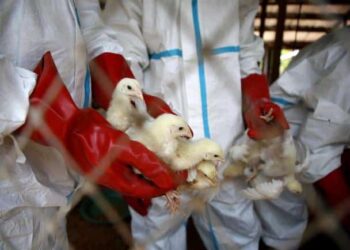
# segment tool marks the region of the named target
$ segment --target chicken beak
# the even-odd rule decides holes
[[[214,163],[217,168],[223,163],[224,163],[224,158],[220,158],[220,159],[214,161]]]
[[[189,127],[190,135],[191,133],[191,139],[194,135],[193,130],[192,131],[191,127]]]
[[[143,94],[141,90],[138,91],[134,93],[136,94],[133,96],[141,100],[141,101],[145,101],[144,100]]]
[[[209,181],[212,186],[215,186],[218,182],[218,178],[219,177],[215,176],[214,177],[210,179],[209,177],[208,179]]]
[[[142,90],[134,90],[133,92],[129,93],[129,95],[131,99],[132,100],[136,101],[139,100],[144,101],[144,99],[143,95]]]
[[[140,105],[137,103],[143,103],[144,101],[143,95],[141,90],[139,91],[135,91],[129,95],[130,97],[131,104],[135,107],[133,108],[135,108]]]
[[[193,138],[193,132],[191,128],[189,126],[184,135],[184,137],[187,139],[189,139]]]

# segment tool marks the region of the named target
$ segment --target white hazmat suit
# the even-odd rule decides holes
[[[308,183],[312,183],[322,178],[340,166],[340,156],[345,148],[350,143],[350,92],[349,83],[350,79],[349,75],[350,63],[350,27],[345,27],[329,34],[302,50],[292,61],[284,73],[271,87],[271,93],[275,102],[281,105],[284,109],[293,130],[294,135],[304,144],[308,146],[310,150],[310,165],[302,175],[302,180]]]
[[[328,34],[302,50],[291,62],[286,70],[270,88],[272,100],[283,108],[295,138],[310,149],[310,164],[299,177],[304,183],[313,183],[323,178],[341,165],[340,157],[344,149],[350,143],[350,90],[349,86],[350,80],[349,74],[350,66],[350,30],[348,26]],[[271,240],[276,238],[288,230],[290,237],[297,236],[303,231],[307,224],[306,205],[301,197],[284,192],[281,200],[256,202],[257,214],[266,214],[267,210],[274,211],[274,217],[262,216],[263,237],[265,241],[271,243]],[[293,221],[294,228],[287,228],[285,224],[276,223],[286,218]],[[294,241],[290,241],[286,247],[292,247]],[[269,245],[277,246],[276,242]]]
[[[155,0],[141,1],[126,0],[126,1],[108,1],[105,8],[106,23],[118,31],[118,37],[124,49],[123,56],[128,60],[134,73],[147,92],[160,96],[169,103],[171,107],[187,120],[197,138],[207,137],[216,141],[227,151],[232,145],[237,137],[243,130],[241,95],[241,78],[253,73],[260,73],[258,64],[263,54],[263,41],[253,35],[253,22],[258,6],[258,1],[207,1],[187,0],[159,1]],[[205,244],[208,249],[258,249],[260,234],[260,225],[253,210],[252,202],[242,197],[239,192],[245,184],[238,181],[224,181],[217,196],[200,212],[192,214],[195,224]],[[152,204],[147,216],[143,217],[132,210],[132,229],[134,238],[141,244],[152,242],[146,249],[186,249],[186,224],[189,214],[184,215],[180,213],[169,215],[163,198],[152,199]],[[191,199],[191,194],[182,195],[181,202],[184,204]]]
[[[87,66],[90,59],[104,52],[120,53],[121,49],[102,27],[102,23],[98,16],[99,4],[97,0],[57,0],[53,1],[41,0],[1,0],[0,6],[0,139],[0,249],[69,249],[65,231],[64,214],[59,220],[54,222],[57,228],[50,232],[50,225],[59,208],[69,204],[71,195],[79,181],[79,177],[70,172],[61,154],[55,149],[37,144],[30,141],[23,150],[24,156],[10,134],[23,124],[26,118],[29,104],[28,98],[35,85],[37,75],[31,71],[41,59],[45,52],[51,51],[59,72],[75,102],[80,107],[87,107],[90,103],[90,78]]]

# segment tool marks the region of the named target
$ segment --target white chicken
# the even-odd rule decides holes
[[[118,84],[113,93],[111,101],[106,113],[106,118],[113,127],[127,133],[131,139],[138,141],[145,145],[148,149],[156,153],[160,158],[166,162],[168,162],[177,148],[178,143],[178,139],[182,137],[186,138],[190,138],[193,136],[190,128],[184,119],[178,116],[170,114],[164,114],[154,119],[147,113],[147,109],[143,97],[142,91],[139,83],[135,79],[127,78],[123,78]],[[170,191],[165,195],[168,201],[168,205],[170,208],[175,207],[178,199],[177,191]],[[134,168],[135,173],[142,174],[135,169]]]
[[[141,87],[138,81],[134,79],[130,78],[123,78],[117,85],[117,86],[113,92],[112,99],[107,110],[106,114],[106,118],[109,123],[115,128],[124,132],[129,128],[136,125],[141,121],[146,119],[145,113],[137,105],[139,102],[141,107],[143,102],[144,103],[142,91]]]
[[[171,114],[163,114],[154,119],[149,118],[145,120],[142,126],[135,126],[130,128],[126,132],[130,137],[132,139],[142,143],[150,150],[154,152],[166,163],[170,163],[175,154],[181,139],[185,138],[188,139],[192,138],[193,134],[191,129],[185,120],[179,116]],[[167,207],[173,214],[178,208],[180,203],[177,191],[170,191],[165,194],[167,201]]]
[[[217,169],[217,165],[211,161],[203,161],[196,165],[196,175],[190,183],[189,187],[193,189],[205,189],[207,188],[216,186],[218,183]]]
[[[247,177],[247,180],[251,187],[244,190],[241,192],[248,198],[256,200],[261,199],[272,199],[278,197],[285,187],[294,193],[302,193],[302,187],[300,183],[296,178],[296,174],[303,170],[308,165],[308,157],[304,158],[303,163],[298,163],[295,145],[292,136],[286,131],[282,136],[271,139],[268,139],[257,141],[251,139],[245,134],[243,144],[233,146],[230,151],[230,154],[234,164],[224,170],[224,176],[228,177],[244,175]]]
[[[127,133],[130,138],[143,144],[150,150],[156,153],[162,160],[166,162],[173,171],[178,171],[190,169],[189,174],[190,188],[199,189],[216,185],[217,181],[216,167],[218,163],[224,160],[224,154],[222,149],[213,141],[206,139],[190,142],[183,140],[183,138],[190,139],[193,135],[191,129],[185,120],[179,116],[171,114],[164,114],[154,119],[147,113],[140,85],[135,79],[125,78],[118,83],[113,93],[112,100],[106,114],[107,119],[112,126]],[[168,208],[173,212],[177,210],[179,203],[179,196],[177,191],[170,191],[165,195],[168,201]],[[135,172],[141,174],[135,168]]]
[[[224,153],[220,146],[212,140],[204,138],[192,141],[180,141],[174,157],[171,160],[170,166],[173,171],[177,171],[188,170],[187,183],[182,185],[178,188],[179,191],[188,190],[203,190],[209,188],[216,188],[218,180],[217,175],[217,166],[224,161]],[[180,202],[178,200],[176,204],[175,201],[170,208],[171,212],[175,212],[179,206]],[[211,193],[215,190],[207,190],[205,197],[210,197],[209,193]]]
[[[205,138],[192,141],[181,141],[171,162],[171,168],[175,171],[187,170],[197,166],[200,162],[205,161],[211,161],[216,165],[224,160],[224,153],[221,147],[217,143],[212,140]]]
[[[163,114],[154,119],[150,119],[145,121],[142,127],[132,127],[126,131],[127,133],[132,139],[142,143],[150,150],[156,153],[161,159],[167,163],[170,163],[175,154],[181,139],[185,138],[188,139],[192,138],[193,134],[191,129],[185,120],[181,117],[176,115],[170,114]]]

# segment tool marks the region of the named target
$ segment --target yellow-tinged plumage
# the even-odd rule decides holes
[[[138,81],[134,79],[128,78],[123,78],[117,85],[117,86],[113,92],[112,98],[106,113],[106,118],[109,123],[115,128],[124,132],[130,127],[140,122],[140,120],[144,120],[147,118],[147,114],[137,107],[137,105],[145,105],[144,103],[142,91],[141,87]]]
[[[177,149],[179,142],[180,138],[186,137],[187,138],[192,138],[192,132],[189,126],[185,120],[181,117],[176,115],[170,114],[164,114],[159,116],[155,119],[146,121],[141,128],[132,128],[127,131],[128,135],[134,140],[141,142],[143,144],[149,149],[154,152],[163,160],[168,163],[170,162],[174,155]]]
[[[180,142],[174,158],[172,158],[171,166],[173,170],[177,171],[189,169],[197,165],[203,161],[211,161],[215,164],[224,160],[224,153],[221,147],[214,141],[209,139],[204,138],[192,141],[182,141]]]

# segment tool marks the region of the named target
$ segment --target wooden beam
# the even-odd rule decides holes
[[[287,4],[285,0],[278,0],[278,18],[277,22],[275,40],[275,44],[273,52],[273,57],[271,74],[270,81],[273,82],[277,79],[279,75],[280,59],[281,52],[283,45],[283,38],[285,22],[287,8]]]
[[[289,5],[298,5],[302,3],[303,4],[308,4],[321,5],[330,4],[334,5],[341,4],[349,4],[349,0],[286,0],[288,6]],[[273,0],[269,0],[268,3],[268,5],[278,5],[278,2],[280,1]],[[262,0],[260,0],[261,3]]]
[[[322,27],[301,26],[298,27],[298,32],[323,32],[327,33],[331,31],[332,29],[332,27],[328,28]],[[296,31],[297,27],[296,25],[289,25],[284,27],[284,31]],[[265,31],[275,31],[277,27],[278,26],[265,26]],[[259,27],[255,27],[255,31],[259,31]]]
[[[347,22],[350,18],[350,10],[344,15],[343,20],[343,26],[346,26],[347,24]]]
[[[346,14],[329,13],[325,14],[307,13],[301,13],[300,15],[297,13],[287,13],[286,18],[287,19],[298,19],[300,16],[300,19],[315,20],[342,20]],[[278,18],[278,13],[267,12],[265,18],[268,19],[274,19]],[[259,12],[257,15],[257,18],[261,18],[261,14]]]
[[[283,47],[283,49],[301,49],[310,44],[312,42],[299,41],[295,42],[293,41],[291,42],[284,42]],[[274,46],[274,42],[265,42],[265,45],[268,47],[273,48]]]

